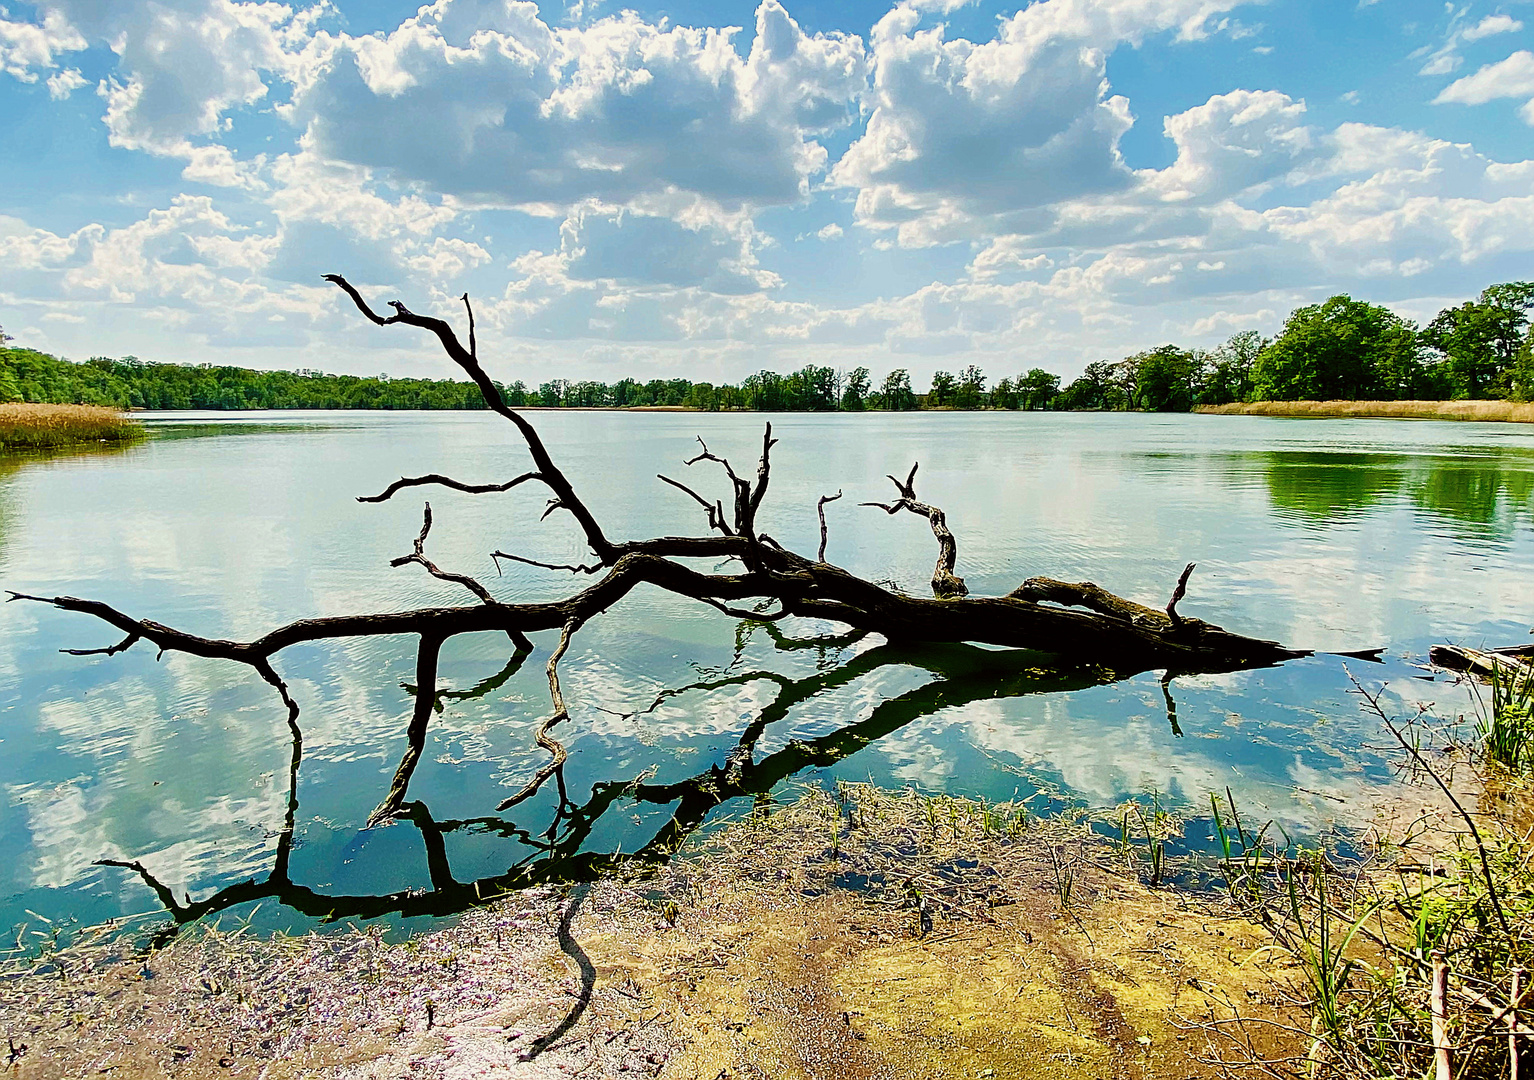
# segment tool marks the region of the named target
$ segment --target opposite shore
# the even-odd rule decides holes
[[[1208,415],[1242,415],[1287,418],[1332,419],[1365,418],[1534,423],[1534,403],[1487,400],[1433,401],[1270,401],[1195,406],[1193,413]],[[102,406],[5,403],[0,404],[0,452],[52,450],[95,444],[129,445],[146,437],[144,426],[128,412]],[[710,411],[682,405],[567,407],[527,406],[524,411],[702,412]],[[942,412],[977,411],[939,407],[920,410]],[[397,410],[365,409],[348,411],[388,412]],[[236,412],[263,410],[226,410]]]

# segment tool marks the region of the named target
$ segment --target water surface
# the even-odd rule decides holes
[[[555,786],[500,818],[492,810],[546,759],[531,737],[549,709],[543,669],[554,634],[518,667],[502,634],[455,638],[442,655],[444,698],[411,786],[415,820],[364,831],[400,755],[414,690],[413,639],[386,638],[301,645],[276,658],[303,709],[303,764],[290,790],[291,739],[276,695],[244,667],[137,647],[122,656],[74,658],[57,650],[108,645],[118,636],[92,619],[26,603],[0,605],[0,924],[74,917],[90,922],[159,907],[139,874],[97,860],[138,861],[181,904],[280,868],[310,913],[266,905],[270,925],[301,924],[324,908],[377,915],[356,899],[495,878],[518,864],[535,867],[549,841],[588,852],[638,851],[667,829],[750,805],[745,795],[713,810],[688,781],[721,767],[745,731],[784,783],[840,777],[990,798],[1107,806],[1150,793],[1194,812],[1227,786],[1250,813],[1303,837],[1366,821],[1369,794],[1392,775],[1383,733],[1360,712],[1339,658],[1322,656],[1262,671],[1175,679],[1176,734],[1156,672],[1109,684],[1041,667],[1039,657],[959,646],[911,653],[815,623],[746,627],[703,605],[644,588],[580,631],[562,668],[573,715],[560,736],[570,750],[564,816]],[[891,495],[887,474],[919,460],[918,495],[944,508],[959,540],[959,570],[974,593],[1005,593],[1033,574],[1087,580],[1161,607],[1185,561],[1199,563],[1181,610],[1243,632],[1321,651],[1385,647],[1386,663],[1352,667],[1395,708],[1465,709],[1464,692],[1416,667],[1433,641],[1504,644],[1527,640],[1534,607],[1534,432],[1516,425],[1243,417],[949,413],[774,416],[774,468],[761,529],[804,553],[817,547],[816,499],[830,493],[828,559],[868,577],[924,590],[936,549],[924,522],[855,505]],[[428,552],[440,566],[477,575],[508,601],[559,596],[590,580],[509,564],[499,576],[487,553],[497,547],[558,564],[585,556],[578,531],[532,485],[490,497],[420,489],[381,505],[356,503],[401,475],[440,471],[468,481],[505,480],[529,467],[509,425],[488,414],[283,413],[149,416],[159,437],[127,451],[0,462],[0,584],[19,591],[88,596],[195,633],[248,639],[294,618],[467,601],[464,590],[388,560],[409,552],[426,498],[436,514]],[[698,437],[747,468],[760,448],[760,415],[533,413],[552,451],[614,539],[704,530],[698,506],[654,478],[663,471],[727,499],[727,485],[712,465],[683,466]]]

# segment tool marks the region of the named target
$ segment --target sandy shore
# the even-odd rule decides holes
[[[726,1077],[1130,1077],[1203,1074],[1202,1058],[1219,1053],[1201,1022],[1244,1013],[1277,1018],[1293,1013],[1291,974],[1267,944],[1267,935],[1206,892],[1196,895],[1144,885],[1135,860],[1076,819],[1038,821],[1011,809],[846,787],[831,795],[813,790],[796,803],[721,830],[650,879],[527,893],[469,913],[453,926],[391,944],[375,929],[262,940],[219,928],[192,929],[148,957],[110,934],[10,972],[0,986],[0,1017],[16,1049],[11,1076],[404,1078],[647,1076],[721,1080]]]
[[[1016,810],[857,787],[819,792],[716,832],[650,879],[532,892],[470,912],[448,927],[391,944],[375,928],[260,940],[225,928],[195,927],[147,957],[111,934],[11,969],[0,980],[0,1019],[12,1044],[12,1077],[331,1077],[338,1078],[645,1076],[698,1080],[740,1077],[1125,1077],[1216,1075],[1224,1022],[1239,1014],[1261,1020],[1256,1049],[1266,1056],[1294,1056],[1304,1041],[1281,1025],[1303,1031],[1297,974],[1269,937],[1216,892],[1148,887],[1145,858],[1074,819],[1033,820]]]

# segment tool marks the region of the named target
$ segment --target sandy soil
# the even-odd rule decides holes
[[[1143,1077],[1215,1075],[1226,1020],[1235,1014],[1293,1023],[1294,976],[1264,931],[1226,910],[1214,897],[1148,887],[1124,853],[1075,822],[1008,825],[955,810],[941,821],[918,799],[871,794],[820,795],[717,833],[652,879],[526,894],[468,913],[456,925],[393,944],[369,930],[265,940],[203,928],[146,957],[108,935],[0,979],[0,1018],[14,1047],[9,1073],[20,1080],[73,1076],[282,1078],[655,1077],[662,1078]],[[1295,1035],[1261,1024],[1263,1056],[1295,1054]]]

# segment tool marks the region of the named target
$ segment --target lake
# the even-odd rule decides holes
[[[743,624],[698,603],[643,588],[579,631],[561,668],[572,719],[555,733],[569,749],[564,807],[555,784],[503,816],[493,810],[548,758],[531,737],[549,710],[544,666],[557,634],[536,635],[537,651],[517,667],[504,634],[454,638],[441,658],[443,697],[410,789],[412,819],[364,830],[402,754],[414,693],[414,639],[344,640],[293,647],[274,661],[302,707],[302,762],[293,784],[291,737],[277,696],[245,667],[138,647],[118,656],[73,657],[58,650],[112,645],[120,635],[91,618],[25,602],[0,605],[0,926],[163,911],[145,876],[98,860],[137,861],[177,904],[214,898],[243,916],[265,894],[257,925],[300,928],[327,914],[387,917],[396,926],[459,907],[465,891],[551,856],[640,851],[668,826],[748,811],[752,796],[713,806],[698,794],[747,728],[760,731],[754,756],[782,774],[777,786],[848,779],[1055,808],[1153,797],[1189,815],[1188,843],[1204,842],[1210,792],[1230,791],[1248,816],[1307,839],[1366,825],[1394,762],[1381,726],[1360,711],[1341,658],[1322,655],[1265,670],[1174,679],[1175,731],[1157,672],[1109,683],[1051,670],[1039,656],[960,646],[904,652],[821,623]],[[1004,594],[1032,575],[1089,581],[1160,608],[1186,561],[1197,563],[1181,613],[1316,651],[1385,648],[1383,664],[1345,663],[1395,711],[1467,712],[1467,691],[1421,667],[1432,642],[1500,645],[1527,641],[1534,612],[1534,428],[1494,424],[1142,415],[975,413],[817,415],[542,412],[528,414],[612,539],[705,531],[698,505],[656,479],[660,471],[729,501],[717,466],[683,466],[701,437],[740,469],[753,467],[765,418],[780,439],[759,527],[786,545],[813,555],[819,540],[815,500],[830,493],[828,561],[924,594],[937,547],[925,522],[856,505],[892,495],[886,475],[920,461],[917,495],[946,510],[972,594]],[[496,547],[555,564],[582,560],[584,544],[566,513],[540,521],[546,495],[532,484],[498,496],[414,488],[381,505],[356,503],[400,476],[439,471],[469,482],[505,481],[529,467],[512,427],[489,413],[147,414],[156,437],[130,450],[0,462],[0,585],[17,591],[90,597],[200,635],[248,639],[296,618],[471,601],[463,589],[389,560],[410,552],[426,499],[436,516],[427,551],[442,568],[475,574],[505,600],[552,599],[591,580],[489,560]],[[275,866],[284,888],[261,890]]]

